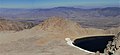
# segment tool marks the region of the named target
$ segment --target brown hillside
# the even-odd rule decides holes
[[[118,28],[112,28],[107,30],[107,33],[116,34],[119,32],[120,32],[120,27],[116,27]]]
[[[47,31],[45,32],[50,32],[61,33],[65,35],[71,36],[75,37],[73,36],[79,37],[77,36],[85,35],[98,34],[103,34],[104,32],[104,30],[92,28],[83,28],[76,22],[66,19],[59,17],[52,17],[46,20],[37,26],[33,28],[37,30]]]
[[[34,25],[31,23],[29,23],[25,22],[27,23],[23,22],[19,22],[10,20],[0,19],[0,31],[17,31],[30,28]]]
[[[77,23],[63,18],[59,17],[52,17],[46,20],[42,23],[38,25],[38,28],[45,31],[59,31],[57,30],[62,31],[69,29],[71,29],[75,28],[75,29],[80,27],[81,26]]]

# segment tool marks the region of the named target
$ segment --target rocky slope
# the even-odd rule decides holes
[[[119,32],[120,32],[120,27],[116,27],[118,28],[111,28],[106,31],[107,33],[116,34]]]
[[[74,39],[78,37],[81,38],[84,36],[89,35],[93,35],[106,34],[110,34],[104,30],[100,29],[92,28],[83,28],[77,23],[67,19],[64,19],[60,17],[51,17],[40,24],[30,29],[25,30],[13,33],[0,33],[0,54],[3,55],[11,54],[12,55],[81,55],[79,54],[84,55],[93,55],[95,54],[90,54],[70,46],[66,43],[65,38],[70,38]]]
[[[29,29],[33,27],[33,24],[31,23],[23,22],[11,21],[13,20],[0,19],[0,31],[19,31],[25,29]]]
[[[83,28],[77,23],[73,21],[59,17],[52,17],[46,20],[37,26],[33,28],[35,29],[49,32],[56,32],[66,35],[74,37],[83,36],[81,35],[86,35],[99,34],[104,34],[105,32],[105,31],[101,29],[91,28]]]

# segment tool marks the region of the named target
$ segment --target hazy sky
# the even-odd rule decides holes
[[[120,6],[120,0],[0,0],[0,8],[48,8],[52,7],[65,6],[94,6],[92,7],[96,6],[94,7],[99,6]]]

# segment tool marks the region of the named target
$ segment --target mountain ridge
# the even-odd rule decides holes
[[[113,14],[113,17],[120,15],[120,12],[116,12],[116,11],[120,11],[120,7],[113,7],[99,8],[84,9],[80,8],[68,7],[55,7],[55,8],[41,9],[37,8],[39,9],[20,9],[10,8],[12,9],[9,8],[5,9],[7,8],[2,9],[1,7],[0,11],[1,9],[0,13],[0,17],[5,17],[10,18],[11,16],[11,19],[13,15],[14,18],[21,18],[19,17],[24,18],[30,18],[27,16],[32,16],[30,17],[35,18],[48,17],[46,18],[53,16],[57,16],[66,17],[64,18],[68,17],[72,18],[74,17],[69,17],[72,16],[76,15],[76,13],[79,14],[81,16],[83,16],[83,14],[86,18],[87,15],[84,14],[88,13],[89,16],[94,16],[92,17],[99,16],[101,17],[102,15],[103,17],[110,16],[111,18],[112,15],[110,14]],[[105,11],[110,11],[106,13]],[[48,15],[43,15],[46,14]],[[74,15],[70,15],[73,14],[74,14]],[[76,16],[79,17],[78,15]],[[67,16],[68,14],[69,16]],[[97,14],[99,15],[96,15]]]

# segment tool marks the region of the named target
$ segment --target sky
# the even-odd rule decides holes
[[[0,8],[49,8],[53,7],[66,6],[70,6],[85,7],[95,7],[110,6],[120,6],[120,0],[0,0]]]

